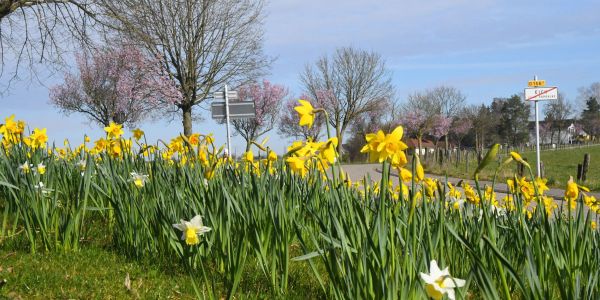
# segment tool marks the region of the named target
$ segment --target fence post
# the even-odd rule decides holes
[[[582,167],[582,174],[581,179],[583,183],[586,180],[587,174],[589,167],[590,159],[590,155],[589,153],[585,153]]]

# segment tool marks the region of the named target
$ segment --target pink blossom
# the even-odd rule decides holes
[[[93,121],[106,125],[110,122],[134,124],[140,121],[161,104],[179,102],[182,97],[176,84],[167,74],[160,59],[148,57],[137,48],[130,45],[123,45],[116,48],[106,48],[95,51],[91,54],[80,53],[75,56],[79,74],[67,73],[63,84],[52,87],[50,91],[50,101],[66,113],[77,112],[85,114]]]
[[[447,135],[449,133],[452,120],[451,118],[446,117],[442,115],[435,115],[432,120],[432,125],[430,130],[430,134],[437,140],[438,140],[442,137]]]

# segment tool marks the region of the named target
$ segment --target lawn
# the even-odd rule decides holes
[[[140,260],[127,258],[110,249],[96,245],[89,245],[76,252],[50,252],[31,254],[25,250],[14,249],[14,245],[3,245],[0,241],[0,282],[7,281],[0,285],[0,299],[164,299],[197,299],[189,274],[178,264],[166,259],[159,260],[147,258]],[[290,288],[286,298],[291,299],[314,299],[325,297],[316,282],[312,277],[308,265],[302,267],[303,263],[297,263],[290,275]],[[237,296],[241,299],[267,299],[272,295],[262,272],[255,262],[247,264]],[[224,287],[216,285],[215,295],[225,295]],[[127,288],[125,283],[128,275],[130,283]]]
[[[545,150],[541,152],[541,159],[544,165],[545,172],[545,176],[548,180],[548,184],[553,187],[564,188],[570,176],[576,179],[577,175],[577,165],[582,163],[585,152],[590,154],[590,164],[587,176],[587,180],[582,184],[596,191],[600,190],[600,145],[587,146],[577,147],[568,149],[550,150]],[[435,174],[446,174],[450,176],[462,178],[472,178],[473,173],[477,167],[477,163],[474,156],[470,156],[468,168],[465,160],[458,164],[454,162],[447,163],[443,166],[431,161],[425,164],[426,171]],[[499,174],[502,179],[511,178],[518,171],[517,166],[513,164],[503,169]],[[521,154],[531,165],[535,173],[535,165],[536,157],[535,152],[528,151]],[[483,179],[491,179],[493,175],[493,169],[484,170],[480,176]],[[498,158],[499,163],[506,157],[507,153],[500,151]]]

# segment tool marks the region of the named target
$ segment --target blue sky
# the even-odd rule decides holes
[[[322,55],[332,53],[337,47],[352,46],[381,53],[392,73],[398,101],[402,102],[408,94],[418,90],[443,85],[454,86],[466,94],[468,103],[489,103],[493,97],[503,97],[522,92],[524,85],[535,75],[555,86],[580,108],[581,104],[575,100],[578,88],[600,80],[600,19],[597,14],[600,9],[600,1],[503,1],[431,0],[427,1],[357,0],[271,0],[266,8],[265,31],[265,49],[267,54],[277,58],[267,79],[275,83],[286,85],[294,96],[300,94],[299,74],[307,63],[312,63]],[[29,123],[31,127],[47,127],[51,139],[61,143],[64,138],[80,140],[84,131],[94,138],[104,135],[100,128],[77,115],[66,117],[48,104],[48,87],[61,82],[63,75],[57,74],[42,80],[44,84],[21,82],[13,85],[9,93],[0,96],[0,118],[13,114]],[[150,140],[167,139],[178,134],[182,128],[179,118],[169,122],[164,120],[140,124]],[[204,110],[204,121],[194,123],[194,131],[205,133],[214,132],[218,143],[225,143],[225,127],[212,122]],[[269,133],[271,147],[280,153],[288,143],[288,139],[278,137],[275,130]],[[232,148],[239,154],[243,149],[243,140],[234,135]]]

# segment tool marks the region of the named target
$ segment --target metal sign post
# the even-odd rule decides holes
[[[525,88],[525,97],[526,101],[534,101],[535,117],[536,150],[536,164],[537,176],[541,178],[540,140],[539,137],[539,115],[538,102],[542,100],[554,100],[558,99],[558,91],[557,87],[542,87],[546,84],[545,80],[538,80],[536,75],[533,80],[528,82],[528,86],[533,88]]]
[[[229,105],[228,88],[226,84],[224,88],[225,108],[226,127],[227,141],[227,146],[228,154],[231,153],[230,144],[231,144],[230,139],[230,126],[229,109]]]
[[[224,99],[224,102],[213,102],[211,105],[212,118],[216,120],[222,121],[224,120],[226,124],[227,144],[227,153],[231,154],[230,125],[230,119],[243,119],[254,118],[256,114],[254,103],[253,101],[234,101],[239,99],[237,91],[229,91],[227,85],[225,85],[224,92],[215,92],[213,99]]]

